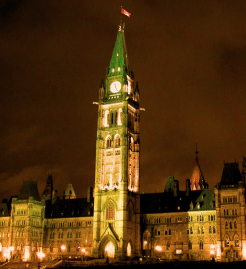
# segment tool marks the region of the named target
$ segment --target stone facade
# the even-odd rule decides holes
[[[140,144],[140,118],[139,91],[138,84],[134,82],[134,75],[130,68],[126,47],[123,24],[118,29],[116,42],[110,64],[107,70],[106,81],[101,83],[99,91],[97,136],[96,145],[95,189],[89,188],[87,198],[77,198],[73,186],[69,183],[63,197],[59,197],[53,187],[52,175],[48,175],[46,187],[41,198],[35,181],[24,181],[18,197],[13,197],[8,201],[4,199],[0,205],[0,259],[35,260],[38,252],[44,251],[46,260],[51,260],[64,257],[75,257],[92,256],[96,258],[120,258],[140,256],[170,260],[176,259],[185,260],[209,260],[213,258],[223,261],[246,260],[245,193],[246,157],[243,161],[241,174],[237,163],[225,163],[220,183],[213,189],[209,189],[201,170],[196,149],[196,164],[190,179],[186,179],[186,191],[179,190],[179,181],[170,176],[163,192],[155,193],[139,194],[140,180],[139,172]]]

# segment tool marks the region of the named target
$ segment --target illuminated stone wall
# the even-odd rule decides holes
[[[49,260],[64,256],[69,257],[82,257],[83,255],[90,256],[92,255],[92,248],[93,216],[91,217],[62,218],[50,219],[45,220],[44,231],[44,239],[43,248],[46,255],[46,259]],[[65,246],[65,250],[62,250],[61,246]],[[84,252],[81,250],[84,249]]]

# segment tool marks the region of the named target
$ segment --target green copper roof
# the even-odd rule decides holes
[[[174,192],[174,180],[175,182],[174,176],[170,176],[169,175],[168,180],[164,189],[164,192]]]
[[[118,31],[116,40],[113,52],[108,71],[108,76],[121,75],[128,73],[129,69],[129,63],[125,40],[124,29],[122,26],[119,26],[119,30]]]

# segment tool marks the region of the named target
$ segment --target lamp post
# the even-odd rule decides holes
[[[160,254],[162,251],[162,247],[157,245],[155,248],[155,249],[158,254],[157,253],[157,258],[160,259]]]
[[[42,260],[45,256],[45,255],[42,251],[42,250],[38,252],[37,251],[38,261],[38,269],[40,269],[40,265]]]
[[[62,257],[62,261],[64,264],[64,258],[63,254],[66,249],[66,246],[64,245],[61,246]]]
[[[81,253],[82,251],[82,259],[84,262],[85,252],[85,248],[82,248]]]

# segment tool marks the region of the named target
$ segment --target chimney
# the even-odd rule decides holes
[[[178,180],[174,180],[174,197],[177,197],[178,195],[179,188],[179,184]]]
[[[191,189],[190,186],[190,179],[186,179],[186,196],[189,196],[190,194]]]
[[[87,191],[87,203],[90,203],[93,197],[93,187],[89,187]]]

